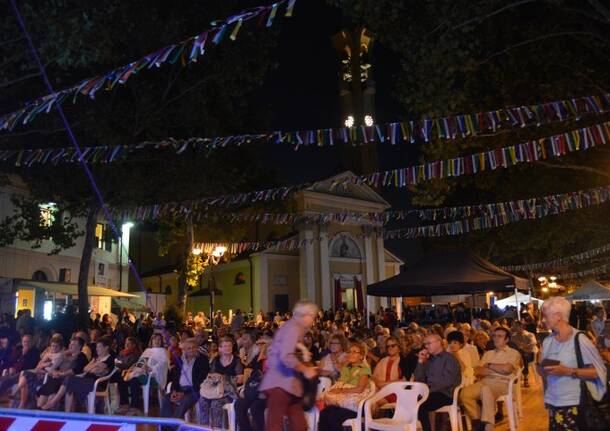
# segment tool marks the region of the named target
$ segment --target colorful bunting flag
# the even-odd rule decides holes
[[[39,113],[48,113],[54,108],[60,105],[67,99],[71,99],[74,104],[79,94],[94,99],[96,93],[100,88],[110,92],[117,84],[125,85],[130,77],[136,75],[141,71],[160,67],[167,62],[174,64],[181,55],[188,56],[188,61],[183,59],[183,65],[197,61],[198,56],[204,55],[207,38],[212,38],[214,44],[218,44],[226,33],[231,29],[230,40],[236,40],[238,32],[244,22],[260,17],[267,17],[267,27],[271,26],[279,8],[286,6],[284,16],[288,17],[292,16],[295,0],[279,0],[271,5],[255,7],[243,10],[223,20],[214,21],[211,28],[178,43],[160,49],[126,65],[118,67],[102,75],[86,79],[73,86],[26,103],[24,107],[16,111],[0,116],[0,130],[12,131],[17,125],[31,123]]]

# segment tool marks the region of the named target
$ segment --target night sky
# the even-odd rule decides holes
[[[271,129],[292,130],[342,126],[343,122],[340,109],[339,90],[339,60],[331,41],[332,35],[352,25],[339,10],[326,4],[323,0],[298,1],[294,17],[283,22],[277,49],[278,69],[271,73],[259,94],[260,106],[270,110],[272,118]],[[293,184],[330,177],[344,171],[340,148],[303,148],[296,152],[290,147],[280,145],[267,152],[265,161],[270,167],[278,170],[282,182]],[[375,117],[376,122],[396,121],[406,117],[398,101],[392,96],[393,78],[398,72],[398,65],[392,53],[376,40],[373,49],[372,61],[374,78],[376,82]],[[402,144],[394,148],[381,144],[379,148],[379,169],[386,169],[405,166],[415,163],[417,154]],[[378,190],[392,205],[395,210],[409,207],[409,193],[404,189],[383,188]],[[415,251],[415,241],[390,241],[387,245],[394,252],[407,259],[413,258]]]

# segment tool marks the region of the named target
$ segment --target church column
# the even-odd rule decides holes
[[[373,260],[374,262],[372,236],[372,226],[368,225],[362,226],[362,231],[364,235],[365,255],[366,288],[365,292],[369,291],[367,287],[375,282]],[[378,297],[371,298],[370,299],[367,294],[366,306],[368,311],[371,307],[375,307],[370,311],[376,312],[378,307]],[[368,321],[368,315],[367,318]]]
[[[317,300],[315,292],[315,270],[313,238],[314,238],[313,229],[312,225],[303,223],[299,230],[299,237],[300,243],[299,252],[300,274],[300,298],[298,299],[306,298],[316,302]]]
[[[320,238],[320,275],[321,279],[320,281],[322,301],[322,308],[325,310],[333,308],[332,305],[332,299],[330,279],[330,263],[329,252],[328,223],[319,224]]]
[[[386,279],[385,268],[385,249],[384,244],[383,233],[380,228],[375,230],[376,238],[377,258],[378,276],[377,281],[382,281]],[[389,307],[391,304],[391,299],[387,298],[382,298],[382,305],[385,307]],[[399,298],[397,298],[397,303],[399,302]]]
[[[254,255],[253,261],[254,265],[254,280],[250,281],[254,283],[255,290],[258,286],[258,297],[255,295],[254,312],[257,313],[259,309],[266,312],[272,310],[275,304],[270,304],[269,292],[268,267],[268,256],[263,253]]]

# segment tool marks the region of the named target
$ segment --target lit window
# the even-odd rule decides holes
[[[44,304],[43,313],[43,318],[48,321],[52,319],[53,305],[53,301],[51,300],[45,300]]]
[[[41,227],[50,227],[55,219],[55,215],[57,211],[57,207],[55,203],[51,202],[45,204],[39,204],[40,212]]]
[[[95,235],[97,246],[97,248],[103,248],[104,228],[104,224],[100,223],[98,223],[97,225],[96,223]]]

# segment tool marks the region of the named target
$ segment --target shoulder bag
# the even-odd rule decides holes
[[[580,414],[584,423],[589,431],[602,431],[607,430],[610,422],[610,413],[609,406],[607,402],[608,397],[606,395],[599,403],[594,399],[589,391],[585,380],[580,379],[580,386],[581,390],[580,401]],[[575,337],[575,349],[578,369],[585,367],[580,346],[579,337],[582,332],[578,332]]]

